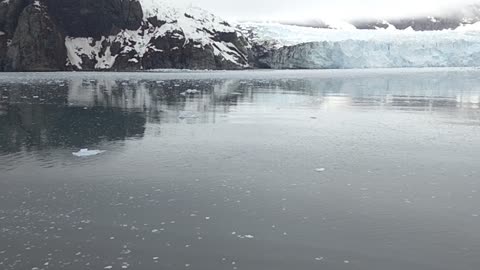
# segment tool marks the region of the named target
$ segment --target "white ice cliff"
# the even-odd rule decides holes
[[[410,29],[404,30],[389,29],[379,30],[343,30],[321,29],[265,23],[243,24],[243,28],[252,30],[254,43],[268,47],[271,51],[260,57],[259,61],[266,67],[281,69],[291,68],[318,69],[376,68],[403,67],[475,67],[480,66],[480,24],[469,25],[453,30],[417,32]]]

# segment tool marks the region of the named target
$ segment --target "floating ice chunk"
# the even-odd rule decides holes
[[[252,235],[242,235],[238,234],[237,237],[241,239],[252,239],[255,237]]]
[[[79,157],[85,157],[97,155],[106,152],[103,150],[97,150],[81,149],[80,151],[76,152],[72,152],[73,155]]]
[[[317,261],[321,261],[325,258],[323,257],[318,257],[314,259]]]
[[[181,112],[179,116],[180,119],[195,119],[199,117],[194,113],[192,112]]]
[[[200,93],[200,91],[196,89],[188,89],[184,92],[188,94],[195,94]]]
[[[317,172],[323,172],[327,170],[324,168],[318,168],[314,170]]]
[[[112,269],[114,267],[112,266],[105,266],[104,269]]]
[[[200,91],[195,89],[187,89],[185,92],[179,93],[184,96],[189,95],[191,95],[200,93]]]

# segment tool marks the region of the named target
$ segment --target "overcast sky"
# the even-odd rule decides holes
[[[228,19],[255,19],[259,20],[282,19],[294,19],[322,17],[328,16],[342,18],[381,16],[393,16],[412,15],[420,13],[437,11],[459,6],[474,2],[479,2],[479,0],[175,0],[176,3],[181,2],[201,7]]]

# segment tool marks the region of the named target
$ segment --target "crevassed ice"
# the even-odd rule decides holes
[[[475,67],[480,66],[480,29],[475,25],[461,27],[455,30],[419,32],[408,30],[345,30],[320,29],[274,24],[257,24],[252,26],[257,29],[256,42],[269,41],[278,50],[263,61],[273,68],[377,68],[400,67]]]
[[[272,68],[316,68],[320,69],[327,68],[332,69],[355,68],[378,68],[401,67],[475,67],[480,66],[480,40],[476,42],[463,40],[441,41],[371,41],[348,40],[344,41],[330,41],[307,43],[281,49],[265,60]]]

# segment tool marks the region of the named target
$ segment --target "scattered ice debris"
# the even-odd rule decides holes
[[[79,157],[83,157],[94,156],[106,152],[103,150],[97,150],[81,149],[80,151],[76,152],[72,152],[73,155]]]
[[[318,172],[324,172],[327,170],[324,168],[316,168],[315,171]]]

